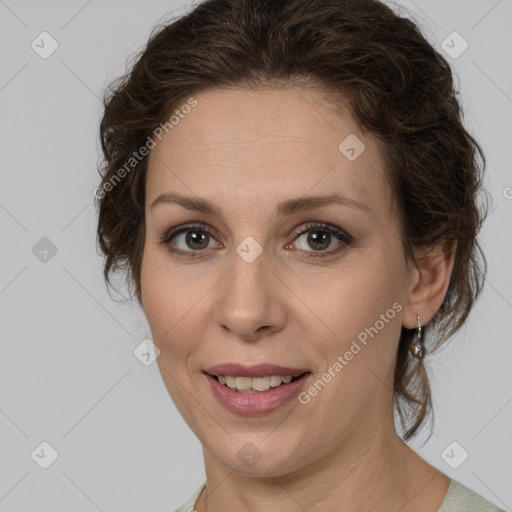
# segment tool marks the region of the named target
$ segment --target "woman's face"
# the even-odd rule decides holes
[[[181,414],[203,444],[206,457],[233,470],[252,475],[285,475],[330,457],[350,438],[354,458],[368,448],[364,440],[392,430],[393,373],[397,347],[411,281],[382,159],[375,141],[360,129],[345,110],[336,113],[315,90],[290,89],[256,91],[213,89],[195,95],[195,107],[179,109],[179,118],[151,151],[146,184],[146,235],[141,278],[142,303],[159,353],[158,363],[165,384]],[[269,387],[270,391],[245,393],[228,389],[206,373],[246,379],[228,379],[228,385]],[[279,381],[269,376],[305,373],[300,380],[274,387]],[[338,196],[339,201],[310,202],[313,197]],[[188,202],[175,202],[170,194],[189,197]],[[244,368],[214,368],[219,365],[240,365]]]

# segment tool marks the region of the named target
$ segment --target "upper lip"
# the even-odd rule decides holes
[[[281,376],[288,376],[297,377],[310,370],[299,368],[292,368],[268,363],[251,366],[246,366],[235,363],[226,363],[222,364],[216,365],[205,370],[205,372],[213,376],[218,376],[255,377],[262,377],[274,375]]]

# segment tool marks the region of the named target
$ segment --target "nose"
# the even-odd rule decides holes
[[[216,288],[215,320],[220,327],[238,338],[254,342],[264,336],[268,336],[280,331],[285,326],[286,316],[283,293],[286,288],[275,271],[268,266],[269,261],[264,250],[255,260],[249,263],[234,251],[232,258],[233,262],[231,268]]]

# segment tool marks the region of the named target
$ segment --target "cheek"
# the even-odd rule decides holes
[[[403,278],[399,264],[394,264],[390,261],[383,267],[382,260],[374,262],[370,255],[366,255],[366,261],[343,266],[335,275],[328,276],[324,281],[322,286],[318,286],[318,282],[303,291],[309,303],[313,305],[313,309],[335,333],[343,333],[350,337],[354,337],[362,330],[374,324],[395,302],[400,301],[403,294],[399,284]]]
[[[144,255],[141,271],[141,293],[144,306],[144,312],[152,332],[153,341],[160,350],[164,361],[168,356],[170,361],[176,367],[176,361],[181,360],[187,356],[201,337],[204,324],[201,320],[207,318],[210,313],[204,308],[208,308],[207,292],[212,286],[206,275],[202,278],[195,269],[193,265],[186,265],[181,268],[173,267],[164,251],[156,250],[147,250]]]
[[[141,272],[141,291],[144,308],[144,312],[150,326],[153,336],[153,341],[162,350],[160,346],[162,341],[174,330],[173,326],[177,321],[180,316],[182,316],[183,301],[180,300],[181,296],[180,289],[172,275],[172,271],[166,269],[161,257],[156,251],[145,249]]]
[[[346,398],[350,397],[352,403],[363,402],[372,394],[375,387],[380,387],[382,382],[389,378],[395,360],[397,345],[401,329],[402,291],[399,284],[403,278],[403,269],[399,258],[394,262],[390,260],[383,266],[381,257],[376,257],[376,262],[368,255],[366,262],[345,266],[339,274],[339,278],[327,280],[321,293],[316,286],[302,292],[309,295],[308,303],[312,305],[312,309],[322,319],[321,328],[309,342],[322,357],[325,372],[330,369],[337,376],[331,380],[336,382],[326,396],[336,401],[339,397],[330,394],[336,389]]]
[[[403,307],[400,301],[398,282],[399,268],[388,267],[387,272],[374,271],[377,267],[370,262],[350,269],[346,268],[342,278],[334,285],[328,281],[324,293],[310,294],[313,311],[318,312],[329,329],[323,328],[323,335],[312,336],[309,342],[317,355],[321,356],[323,366],[316,378],[328,383],[324,385],[316,381],[306,390],[311,400],[310,407],[314,410],[312,426],[321,430],[328,424],[333,432],[347,431],[370,411],[386,406],[391,398],[393,370],[401,327],[400,312]]]
[[[187,338],[190,334],[190,330],[184,329],[187,318],[186,313],[189,308],[180,292],[181,288],[176,282],[176,278],[173,273],[166,270],[166,266],[162,264],[160,255],[146,251],[144,255],[141,271],[141,292],[144,308],[144,313],[152,333],[152,341],[160,351],[157,362],[161,375],[174,402],[183,415],[187,414],[187,401],[182,390],[183,385],[190,389],[187,372],[187,360],[193,345]]]

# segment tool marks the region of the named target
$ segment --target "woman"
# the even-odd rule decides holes
[[[464,128],[449,65],[427,42],[415,25],[376,0],[208,0],[187,15],[155,32],[130,72],[113,85],[106,97],[100,135],[105,159],[98,197],[98,240],[105,257],[105,279],[115,270],[124,267],[151,329],[161,375],[177,408],[202,443],[207,480],[178,511],[270,510],[293,511],[496,511],[500,509],[429,464],[406,444],[431,414],[431,397],[423,359],[462,326],[482,287],[485,263],[476,238],[484,215],[476,202],[485,161],[479,145]]]

